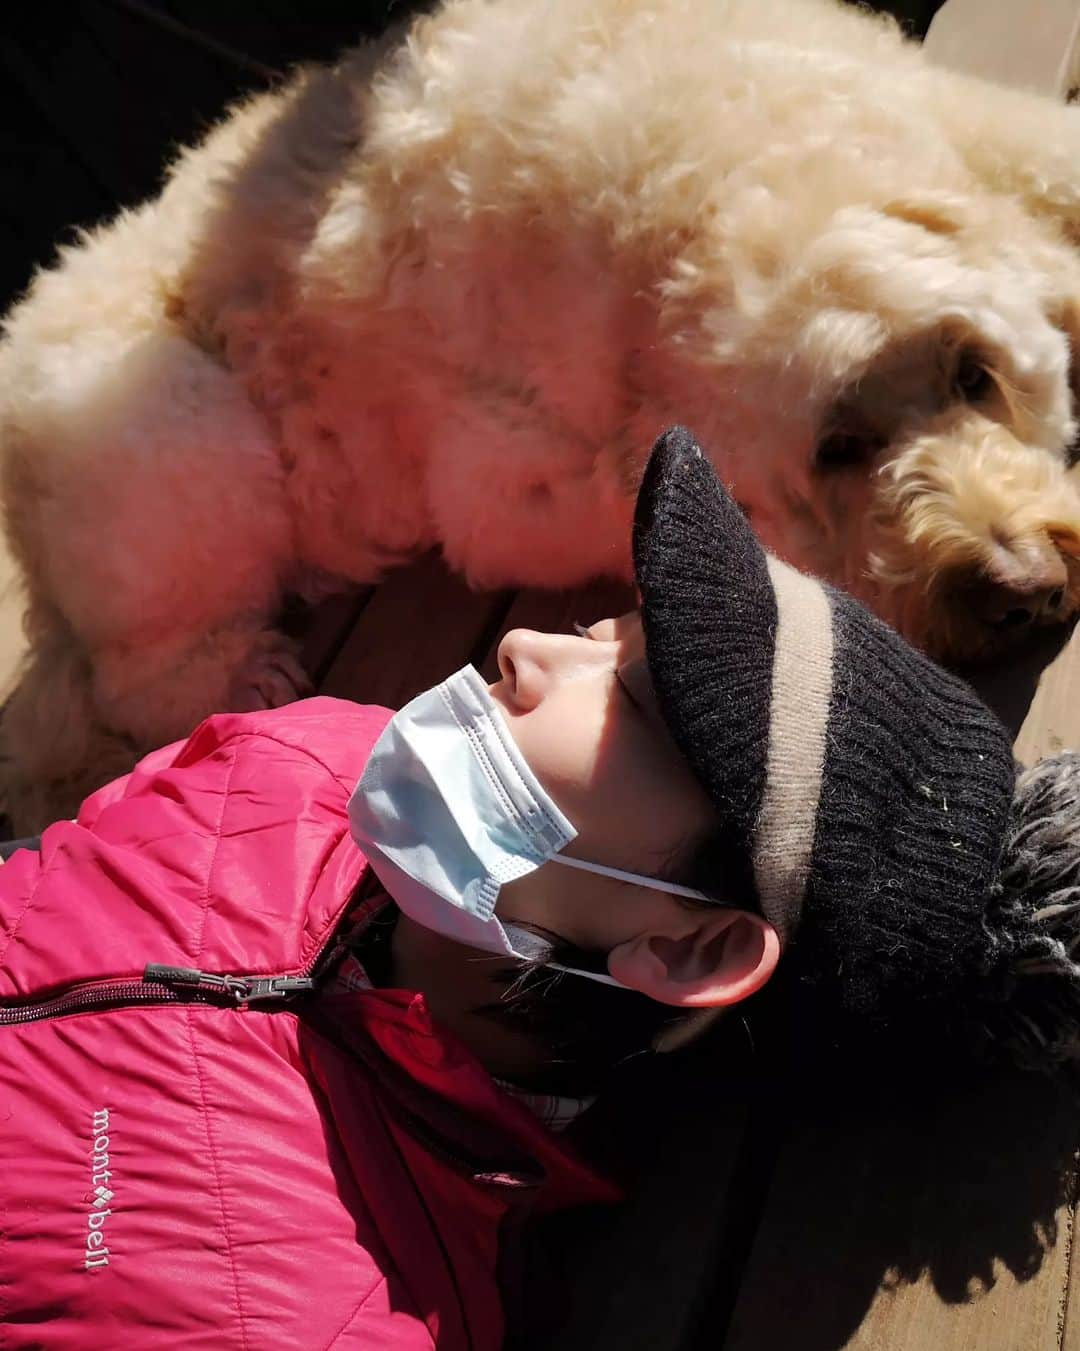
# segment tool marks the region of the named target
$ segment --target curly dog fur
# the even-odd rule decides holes
[[[305,691],[304,673],[272,622],[283,588],[376,577],[388,565],[435,546],[475,584],[570,585],[599,574],[627,575],[632,492],[655,433],[675,419],[693,425],[771,549],[850,588],[933,652],[978,656],[1015,628],[1062,616],[1080,602],[1080,495],[1067,471],[1076,434],[1071,353],[1080,336],[1080,261],[1070,241],[1080,222],[1080,113],[931,69],[890,23],[820,0],[451,0],[385,53],[361,51],[236,108],[202,145],[179,156],[160,197],[67,248],[9,316],[0,361],[0,470],[8,537],[26,578],[31,657],[3,720],[7,798],[27,824],[64,808],[143,748],[183,734],[210,710],[279,703]]]

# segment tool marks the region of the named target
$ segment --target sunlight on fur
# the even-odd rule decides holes
[[[1034,624],[1059,621],[1080,603],[1080,494],[1067,472],[1075,438],[1072,353],[1080,338],[1080,112],[930,69],[890,22],[819,0],[450,0],[399,45],[357,53],[241,105],[173,166],[161,196],[65,249],[9,316],[0,361],[0,482],[9,543],[25,577],[32,648],[22,683],[3,720],[3,795],[22,829],[69,808],[87,788],[216,709],[272,706],[306,691],[305,677],[274,621],[283,591],[329,577],[362,582],[431,547],[478,586],[575,584],[598,575],[628,576],[632,494],[656,433],[676,420],[692,427],[772,550],[851,589],[935,654],[981,656]]]

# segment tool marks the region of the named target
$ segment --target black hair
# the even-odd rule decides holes
[[[606,971],[606,953],[581,949],[550,932],[532,925],[515,924],[515,935],[529,950],[528,960],[498,959],[491,972],[493,984],[501,991],[496,999],[471,1011],[531,1037],[547,1057],[542,1068],[521,1086],[534,1090],[582,1096],[599,1092],[608,1074],[627,1059],[650,1050],[655,1039],[666,1029],[685,1020],[684,1011],[658,1003],[644,995],[550,968],[548,962],[601,972]],[[400,911],[392,902],[364,922],[360,934],[350,945],[376,987],[393,983],[392,939]],[[382,889],[370,871],[356,889],[357,900]]]
[[[531,925],[519,927],[531,936],[529,959],[506,969],[502,998],[476,1011],[533,1037],[551,1056],[544,1077],[552,1090],[571,1093],[596,1092],[605,1075],[631,1057],[650,1052],[660,1039],[684,1025],[696,1012],[662,1004],[645,995],[551,968],[550,962],[580,970],[606,972],[606,953],[579,948],[554,934]],[[716,826],[684,843],[671,854],[657,875],[715,898],[707,901],[675,896],[672,900],[689,909],[709,910],[716,905],[734,905],[761,913],[755,899],[725,895],[725,864],[730,848],[728,833]]]
[[[525,1034],[542,1046],[548,1060],[530,1087],[545,1091],[581,1095],[600,1091],[607,1076],[620,1064],[637,1055],[649,1052],[662,1032],[685,1020],[685,1011],[658,1002],[641,993],[612,986],[573,973],[553,970],[549,962],[585,970],[606,970],[606,954],[579,948],[555,935],[531,926],[518,926],[533,936],[530,958],[507,965],[502,974],[505,983],[500,998],[474,1011]]]

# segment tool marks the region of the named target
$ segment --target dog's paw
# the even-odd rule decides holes
[[[315,693],[312,682],[302,666],[292,645],[278,634],[266,633],[251,651],[243,666],[235,673],[230,692],[230,706],[234,711],[243,712],[279,707]]]

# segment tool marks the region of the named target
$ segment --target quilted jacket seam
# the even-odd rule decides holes
[[[220,847],[225,815],[228,807],[231,783],[239,758],[237,749],[234,745],[231,749],[231,759],[222,789],[220,805],[211,854],[207,867],[203,890],[201,917],[198,938],[192,960],[196,965],[201,957],[205,942],[208,913],[210,908],[213,876]]]
[[[8,932],[7,938],[0,950],[0,963],[3,962],[16,937],[24,919],[34,905],[43,882],[52,869],[55,853],[39,871],[34,883],[22,907]]]
[[[349,1330],[375,1294],[388,1285],[388,1278],[384,1273],[361,1298],[338,1329],[325,1344],[322,1351],[330,1351]]]
[[[268,732],[243,730],[238,732],[221,745],[230,747],[233,757],[223,790],[223,804],[216,834],[214,852],[207,875],[203,915],[203,922],[196,959],[201,955],[204,940],[205,925],[209,903],[210,884],[224,822],[224,817],[233,771],[239,759],[236,741],[271,742],[305,758],[324,772],[336,783],[348,791],[352,791],[352,781],[342,777],[322,758],[309,749]],[[325,945],[327,929],[333,930],[337,920],[323,927],[318,934],[311,935],[300,945],[299,962],[301,966],[306,965],[311,956]],[[346,832],[344,824],[338,832],[334,845],[335,850]]]
[[[239,1274],[230,1235],[228,1212],[226,1203],[224,1179],[215,1141],[204,1077],[196,1042],[194,1023],[189,1009],[187,1020],[195,1077],[206,1135],[214,1186],[217,1196],[221,1220],[221,1232],[233,1286],[233,1299],[239,1326],[241,1347],[246,1349],[249,1345],[241,1295]]]
[[[222,746],[233,746],[236,740],[265,741],[271,742],[296,754],[301,755],[320,768],[340,785],[351,791],[356,780],[344,777],[320,756],[309,748],[272,732],[261,730],[239,729],[222,742]]]

